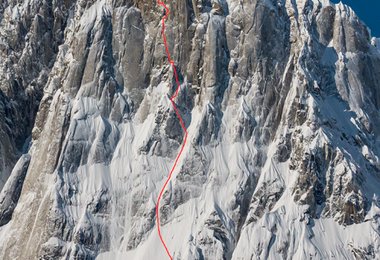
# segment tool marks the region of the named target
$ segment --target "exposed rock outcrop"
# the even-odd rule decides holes
[[[380,55],[378,40],[372,39],[366,27],[349,7],[324,0],[187,0],[168,2],[170,10],[166,33],[170,52],[178,72],[181,88],[175,101],[189,131],[188,144],[161,202],[162,232],[175,259],[327,259],[331,258],[358,259],[375,259],[380,253],[379,205],[380,169]],[[169,99],[175,88],[174,72],[168,64],[161,34],[162,9],[152,0],[74,0],[66,1],[8,0],[0,3],[0,186],[8,180],[0,196],[0,259],[165,259],[165,250],[160,248],[155,226],[155,207],[157,196],[184,138]]]

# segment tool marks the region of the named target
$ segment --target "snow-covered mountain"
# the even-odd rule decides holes
[[[174,259],[188,260],[199,259],[380,259],[380,40],[371,37],[366,27],[349,7],[324,0],[184,0],[167,2],[170,12],[166,33],[170,49],[182,86],[176,101],[189,133],[187,145],[160,204],[161,231]],[[182,143],[183,133],[169,99],[176,86],[171,67],[168,63],[161,33],[162,8],[153,0],[1,0],[0,8],[0,259],[168,259],[157,233],[155,207],[157,198]]]

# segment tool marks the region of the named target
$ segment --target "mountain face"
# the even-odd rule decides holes
[[[175,101],[190,134],[184,152],[160,203],[161,232],[174,259],[380,259],[380,41],[370,36],[366,27],[349,7],[324,0],[184,0],[166,2],[171,12],[165,26],[169,49],[181,82],[181,89]],[[182,143],[184,134],[169,99],[176,87],[172,67],[168,64],[161,31],[163,11],[154,0],[0,0],[0,259],[167,259],[157,233],[155,208],[157,198]]]

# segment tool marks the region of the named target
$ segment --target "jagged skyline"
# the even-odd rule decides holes
[[[156,259],[191,260],[364,259],[375,260],[380,254],[380,48],[379,39],[369,39],[368,29],[348,6],[324,0],[209,0],[167,1],[170,14],[163,24],[166,12],[153,0],[7,0],[0,3],[0,260],[26,259],[149,260]]]
[[[342,0],[342,2],[352,7],[362,21],[364,21],[366,25],[370,28],[372,33],[374,37],[380,37],[380,1],[376,0]],[[334,2],[338,2],[341,0],[331,0]]]

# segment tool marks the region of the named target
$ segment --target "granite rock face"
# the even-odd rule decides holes
[[[380,52],[378,40],[371,37],[366,27],[349,7],[324,0],[187,0],[168,2],[170,12],[166,33],[170,51],[182,84],[176,102],[189,133],[188,143],[161,202],[160,212],[163,235],[175,259],[375,259],[380,253]],[[165,259],[166,255],[160,244],[155,225],[155,205],[158,194],[173,163],[184,136],[169,99],[176,87],[172,69],[167,62],[161,31],[162,9],[152,0],[70,0],[66,1],[8,0],[0,3],[0,259]]]
[[[6,224],[10,221],[13,212],[18,202],[21,192],[24,180],[26,175],[30,160],[30,156],[27,154],[22,155],[18,162],[15,166],[11,174],[11,178],[8,179],[0,194],[0,227]]]

